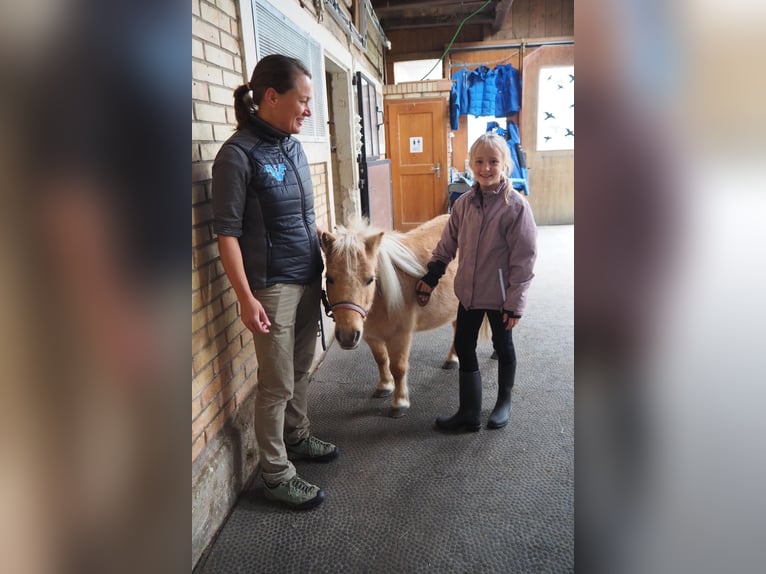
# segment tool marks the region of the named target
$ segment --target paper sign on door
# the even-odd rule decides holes
[[[410,153],[423,153],[423,138],[419,136],[415,137],[409,137],[409,143]]]

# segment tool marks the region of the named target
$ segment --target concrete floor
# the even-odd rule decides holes
[[[328,499],[314,511],[292,513],[265,501],[259,476],[241,497],[218,537],[194,569],[196,574],[343,572],[355,573],[572,572],[574,568],[573,226],[546,226],[539,229],[539,256],[526,314],[514,333],[518,363],[511,422],[505,429],[458,435],[439,434],[432,429],[435,416],[452,414],[457,406],[457,372],[440,369],[452,336],[451,326],[415,335],[409,378],[412,407],[406,417],[394,420],[384,416],[390,399],[371,399],[378,373],[367,345],[348,352],[332,344],[313,377],[308,394],[313,433],[340,446],[341,456],[328,464],[296,463],[299,474],[326,489]],[[496,364],[488,343],[479,347],[480,368],[484,378],[483,420],[487,417],[496,399]]]

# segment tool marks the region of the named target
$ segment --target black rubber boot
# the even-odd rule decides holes
[[[515,365],[505,365],[501,363],[498,367],[498,396],[496,404],[489,418],[487,425],[487,429],[497,429],[505,427],[508,423],[511,409],[511,391],[514,384],[515,374]]]
[[[441,417],[436,418],[436,427],[441,430],[456,432],[476,432],[481,428],[480,415],[482,396],[482,382],[479,370],[472,372],[459,371],[459,408],[456,414],[449,418]]]

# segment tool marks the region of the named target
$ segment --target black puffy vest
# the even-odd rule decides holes
[[[254,116],[250,126],[235,133],[224,145],[235,145],[245,152],[251,162],[252,174],[248,185],[243,222],[242,234],[239,239],[246,273],[251,289],[258,290],[279,283],[307,285],[321,276],[323,265],[317,234],[313,191],[310,169],[300,142]]]

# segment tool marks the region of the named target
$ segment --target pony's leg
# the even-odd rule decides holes
[[[452,321],[453,329],[453,336],[450,349],[445,361],[442,366],[442,369],[451,370],[456,369],[459,365],[458,357],[455,351],[454,339],[454,335],[456,327],[456,320]]]
[[[366,341],[371,350],[379,370],[379,379],[372,397],[378,398],[390,396],[394,388],[394,378],[390,370],[389,355],[385,343],[382,341],[375,339]]]
[[[412,338],[412,331],[410,330],[398,337],[388,343],[388,349],[390,360],[390,368],[393,375],[395,388],[389,415],[394,418],[398,418],[404,416],[409,409],[410,405],[407,381],[407,370]]]

